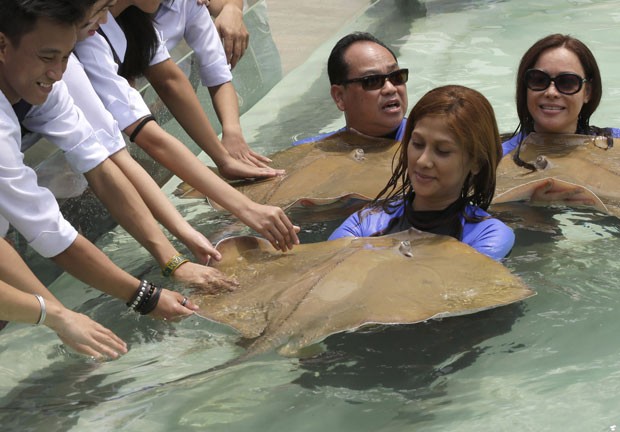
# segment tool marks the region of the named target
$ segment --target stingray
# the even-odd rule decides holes
[[[349,215],[374,198],[386,183],[392,168],[392,160],[399,146],[396,140],[368,137],[354,132],[344,131],[327,137],[320,141],[291,147],[272,155],[272,167],[286,169],[285,175],[265,180],[236,182],[234,186],[255,202],[277,206],[310,220],[320,212],[318,219],[325,220]],[[205,198],[186,184],[181,184],[175,192],[176,196],[191,198]],[[217,203],[210,201],[212,207],[222,210]]]
[[[581,192],[573,198],[561,202],[560,204],[571,206],[574,201],[576,207],[588,206],[602,212],[620,216],[620,155],[617,145],[613,145],[617,140],[612,141],[606,137],[571,134],[544,134],[532,133],[523,141],[520,152],[520,159],[536,168],[534,171],[517,165],[513,160],[513,153],[502,158],[497,171],[497,179],[496,196],[492,203],[500,203],[512,201],[527,201],[532,198],[534,189],[550,182],[557,191],[579,188]]]
[[[240,285],[236,291],[217,294],[194,294],[194,300],[200,307],[199,314],[205,318],[228,325],[239,332],[246,342],[247,350],[236,362],[275,349],[283,356],[300,356],[303,349],[318,343],[332,334],[351,331],[372,325],[412,324],[434,319],[474,313],[519,301],[531,296],[535,293],[501,264],[454,239],[410,229],[401,233],[381,237],[361,238],[347,237],[330,241],[300,245],[288,253],[277,252],[265,239],[249,236],[233,237],[220,242],[217,246],[224,258],[214,265],[224,273],[237,279]]]

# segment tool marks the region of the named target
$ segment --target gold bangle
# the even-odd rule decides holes
[[[182,265],[190,260],[182,254],[178,253],[171,258],[165,265],[162,269],[162,274],[165,278],[171,275]]]

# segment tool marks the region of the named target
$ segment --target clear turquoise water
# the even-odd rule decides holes
[[[130,352],[118,361],[96,364],[66,352],[46,329],[11,325],[0,338],[0,431],[44,430],[49,431],[394,431],[614,431],[620,426],[620,349],[618,344],[620,295],[619,220],[587,212],[509,206],[495,209],[516,229],[517,243],[506,265],[538,291],[538,295],[518,305],[470,316],[390,329],[379,332],[336,335],[325,340],[325,353],[308,362],[269,355],[212,374],[199,373],[241,354],[236,335],[227,328],[195,318],[174,324],[142,319],[125,311],[125,306],[63,275],[51,287],[67,305],[83,311],[111,328],[130,343]],[[330,101],[324,68],[326,56],[336,39],[354,29],[369,30],[398,49],[400,61],[414,72],[408,87],[411,104],[425,91],[440,84],[461,83],[482,91],[493,102],[502,132],[515,128],[513,100],[514,70],[523,51],[537,39],[553,31],[569,32],[587,42],[598,58],[603,73],[605,96],[593,123],[602,126],[617,126],[620,83],[618,76],[619,3],[611,1],[430,1],[422,3],[383,0],[375,3],[289,75],[241,118],[249,142],[266,154],[287,147],[293,139],[342,126],[342,117]],[[158,280],[157,271],[144,251],[120,229],[101,238],[99,245],[126,270]],[[200,202],[175,200],[182,212],[213,240],[244,231]],[[305,224],[304,241],[324,239],[333,224]],[[188,376],[176,384],[159,385]],[[172,181],[165,189],[170,192],[177,182]]]

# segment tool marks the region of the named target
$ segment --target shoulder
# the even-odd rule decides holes
[[[463,225],[463,242],[475,248],[480,252],[497,260],[504,258],[510,251],[514,245],[515,237],[513,230],[497,218],[493,218],[490,214],[478,207],[469,205],[466,209],[468,216],[483,217],[487,218],[477,222],[473,222],[465,221]]]
[[[520,133],[503,142],[502,144],[503,152],[503,156],[504,156],[513,151],[518,145],[522,139],[522,134]]]

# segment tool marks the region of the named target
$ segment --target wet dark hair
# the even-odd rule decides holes
[[[386,45],[371,34],[366,32],[355,32],[345,36],[339,40],[333,48],[328,59],[327,67],[330,84],[340,84],[348,79],[349,67],[345,60],[345,54],[347,49],[356,42],[362,42],[366,41],[375,43],[385,48],[391,53],[395,60],[397,60],[395,53]]]
[[[119,74],[129,80],[134,79],[142,75],[150,63],[157,49],[159,42],[151,14],[146,13],[135,6],[130,6],[115,18],[124,33],[127,41],[127,47],[125,56],[119,68]]]
[[[84,17],[86,12],[92,5],[95,1],[89,0],[0,0],[0,32],[5,34],[12,44],[18,46],[23,35],[32,31],[36,25],[38,20],[42,18],[48,19],[62,25],[74,25],[80,22]]]
[[[448,85],[433,89],[425,94],[411,110],[399,151],[397,164],[393,168],[393,173],[387,184],[369,206],[380,207],[389,214],[396,210],[394,204],[413,192],[412,185],[408,174],[408,160],[407,151],[416,123],[422,119],[430,116],[439,117],[444,121],[457,143],[461,145],[479,170],[477,174],[471,173],[466,179],[461,192],[458,212],[464,215],[467,220],[482,220],[468,217],[464,210],[467,205],[472,204],[486,210],[489,206],[495,192],[496,180],[496,169],[502,156],[502,146],[494,111],[488,100],[478,91],[458,85]]]

